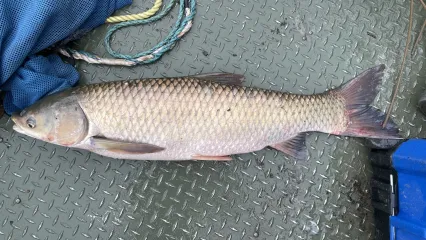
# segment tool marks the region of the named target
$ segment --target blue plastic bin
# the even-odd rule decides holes
[[[397,179],[398,185],[397,184],[399,203],[399,211],[397,215],[390,217],[390,239],[394,240],[426,240],[426,140],[415,139],[402,143],[392,156],[392,164],[397,172],[398,180]]]

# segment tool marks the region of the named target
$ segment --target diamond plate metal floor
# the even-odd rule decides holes
[[[5,239],[302,239],[370,239],[374,236],[368,179],[371,171],[366,159],[367,149],[359,139],[313,134],[307,140],[310,156],[308,161],[297,162],[273,150],[264,150],[238,156],[230,163],[204,162],[163,162],[114,160],[86,152],[58,147],[17,134],[12,131],[9,119],[3,118],[0,124],[0,238]],[[388,1],[337,1],[333,0],[287,1],[258,0],[242,1],[199,1],[193,29],[174,49],[155,64],[131,68],[98,66],[78,62],[83,83],[148,77],[177,76],[220,70],[245,74],[249,83],[254,86],[308,94],[322,91],[341,84],[363,70],[379,63],[385,63],[387,67],[383,88],[377,100],[377,106],[386,109],[403,51],[409,12],[409,1],[394,0]],[[415,56],[408,59],[393,117],[407,135],[413,137],[425,137],[425,119],[416,109],[416,103],[421,92],[425,90],[424,40]],[[114,48],[131,54],[146,49],[164,37],[176,19],[176,8],[173,13],[158,23],[142,27],[127,28],[116,34]],[[79,43],[80,48],[104,55],[102,41],[107,27],[100,27]],[[420,3],[416,3],[413,38],[416,37],[425,16],[425,11],[421,12]],[[125,10],[133,13],[142,11],[151,6],[152,2],[134,0],[134,4]]]

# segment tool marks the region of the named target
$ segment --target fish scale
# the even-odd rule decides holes
[[[269,145],[279,143],[284,141],[300,132],[309,131],[335,131],[344,126],[344,104],[332,95],[320,95],[316,96],[302,95],[293,95],[267,90],[227,85],[221,85],[217,83],[193,78],[173,78],[169,79],[158,79],[138,80],[89,85],[81,87],[76,93],[79,97],[79,101],[90,123],[100,129],[100,134],[108,139],[155,144],[167,149],[154,155],[159,158],[168,159],[174,156],[189,158],[196,154],[210,155],[221,154],[225,155],[235,152],[242,152],[258,150]]]

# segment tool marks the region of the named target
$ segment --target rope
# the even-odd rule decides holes
[[[118,30],[125,27],[143,24],[151,23],[160,19],[169,13],[173,7],[175,1],[171,0],[167,6],[158,14],[148,19],[134,20],[120,23],[111,27],[106,34],[104,41],[106,49],[110,55],[115,58],[102,58],[93,54],[83,51],[79,51],[67,48],[68,49],[60,49],[59,52],[68,57],[88,62],[94,64],[118,65],[125,66],[133,66],[139,64],[146,64],[151,63],[157,60],[166,52],[172,49],[178,40],[182,38],[191,28],[196,9],[196,5],[195,0],[180,0],[178,18],[176,23],[166,38],[152,48],[146,51],[133,55],[122,54],[112,49],[111,42],[112,35]]]
[[[128,21],[135,20],[139,20],[148,18],[156,14],[161,7],[162,5],[162,0],[156,0],[152,8],[142,13],[136,14],[127,15],[119,16],[115,16],[107,18],[106,23],[115,23]]]

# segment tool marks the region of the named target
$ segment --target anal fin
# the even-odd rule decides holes
[[[284,142],[272,145],[271,146],[271,147],[276,149],[295,158],[300,160],[305,159],[308,157],[308,153],[307,148],[305,143],[306,137],[306,133],[300,133],[294,137]]]
[[[228,156],[213,156],[197,155],[193,155],[192,158],[192,160],[199,160],[216,161],[231,161],[232,159],[232,157]]]
[[[121,141],[102,138],[96,137],[92,137],[91,140],[92,147],[96,149],[106,150],[112,152],[120,154],[141,154],[154,153],[159,152],[164,150],[165,148],[160,147],[155,145],[144,143],[137,143]]]

